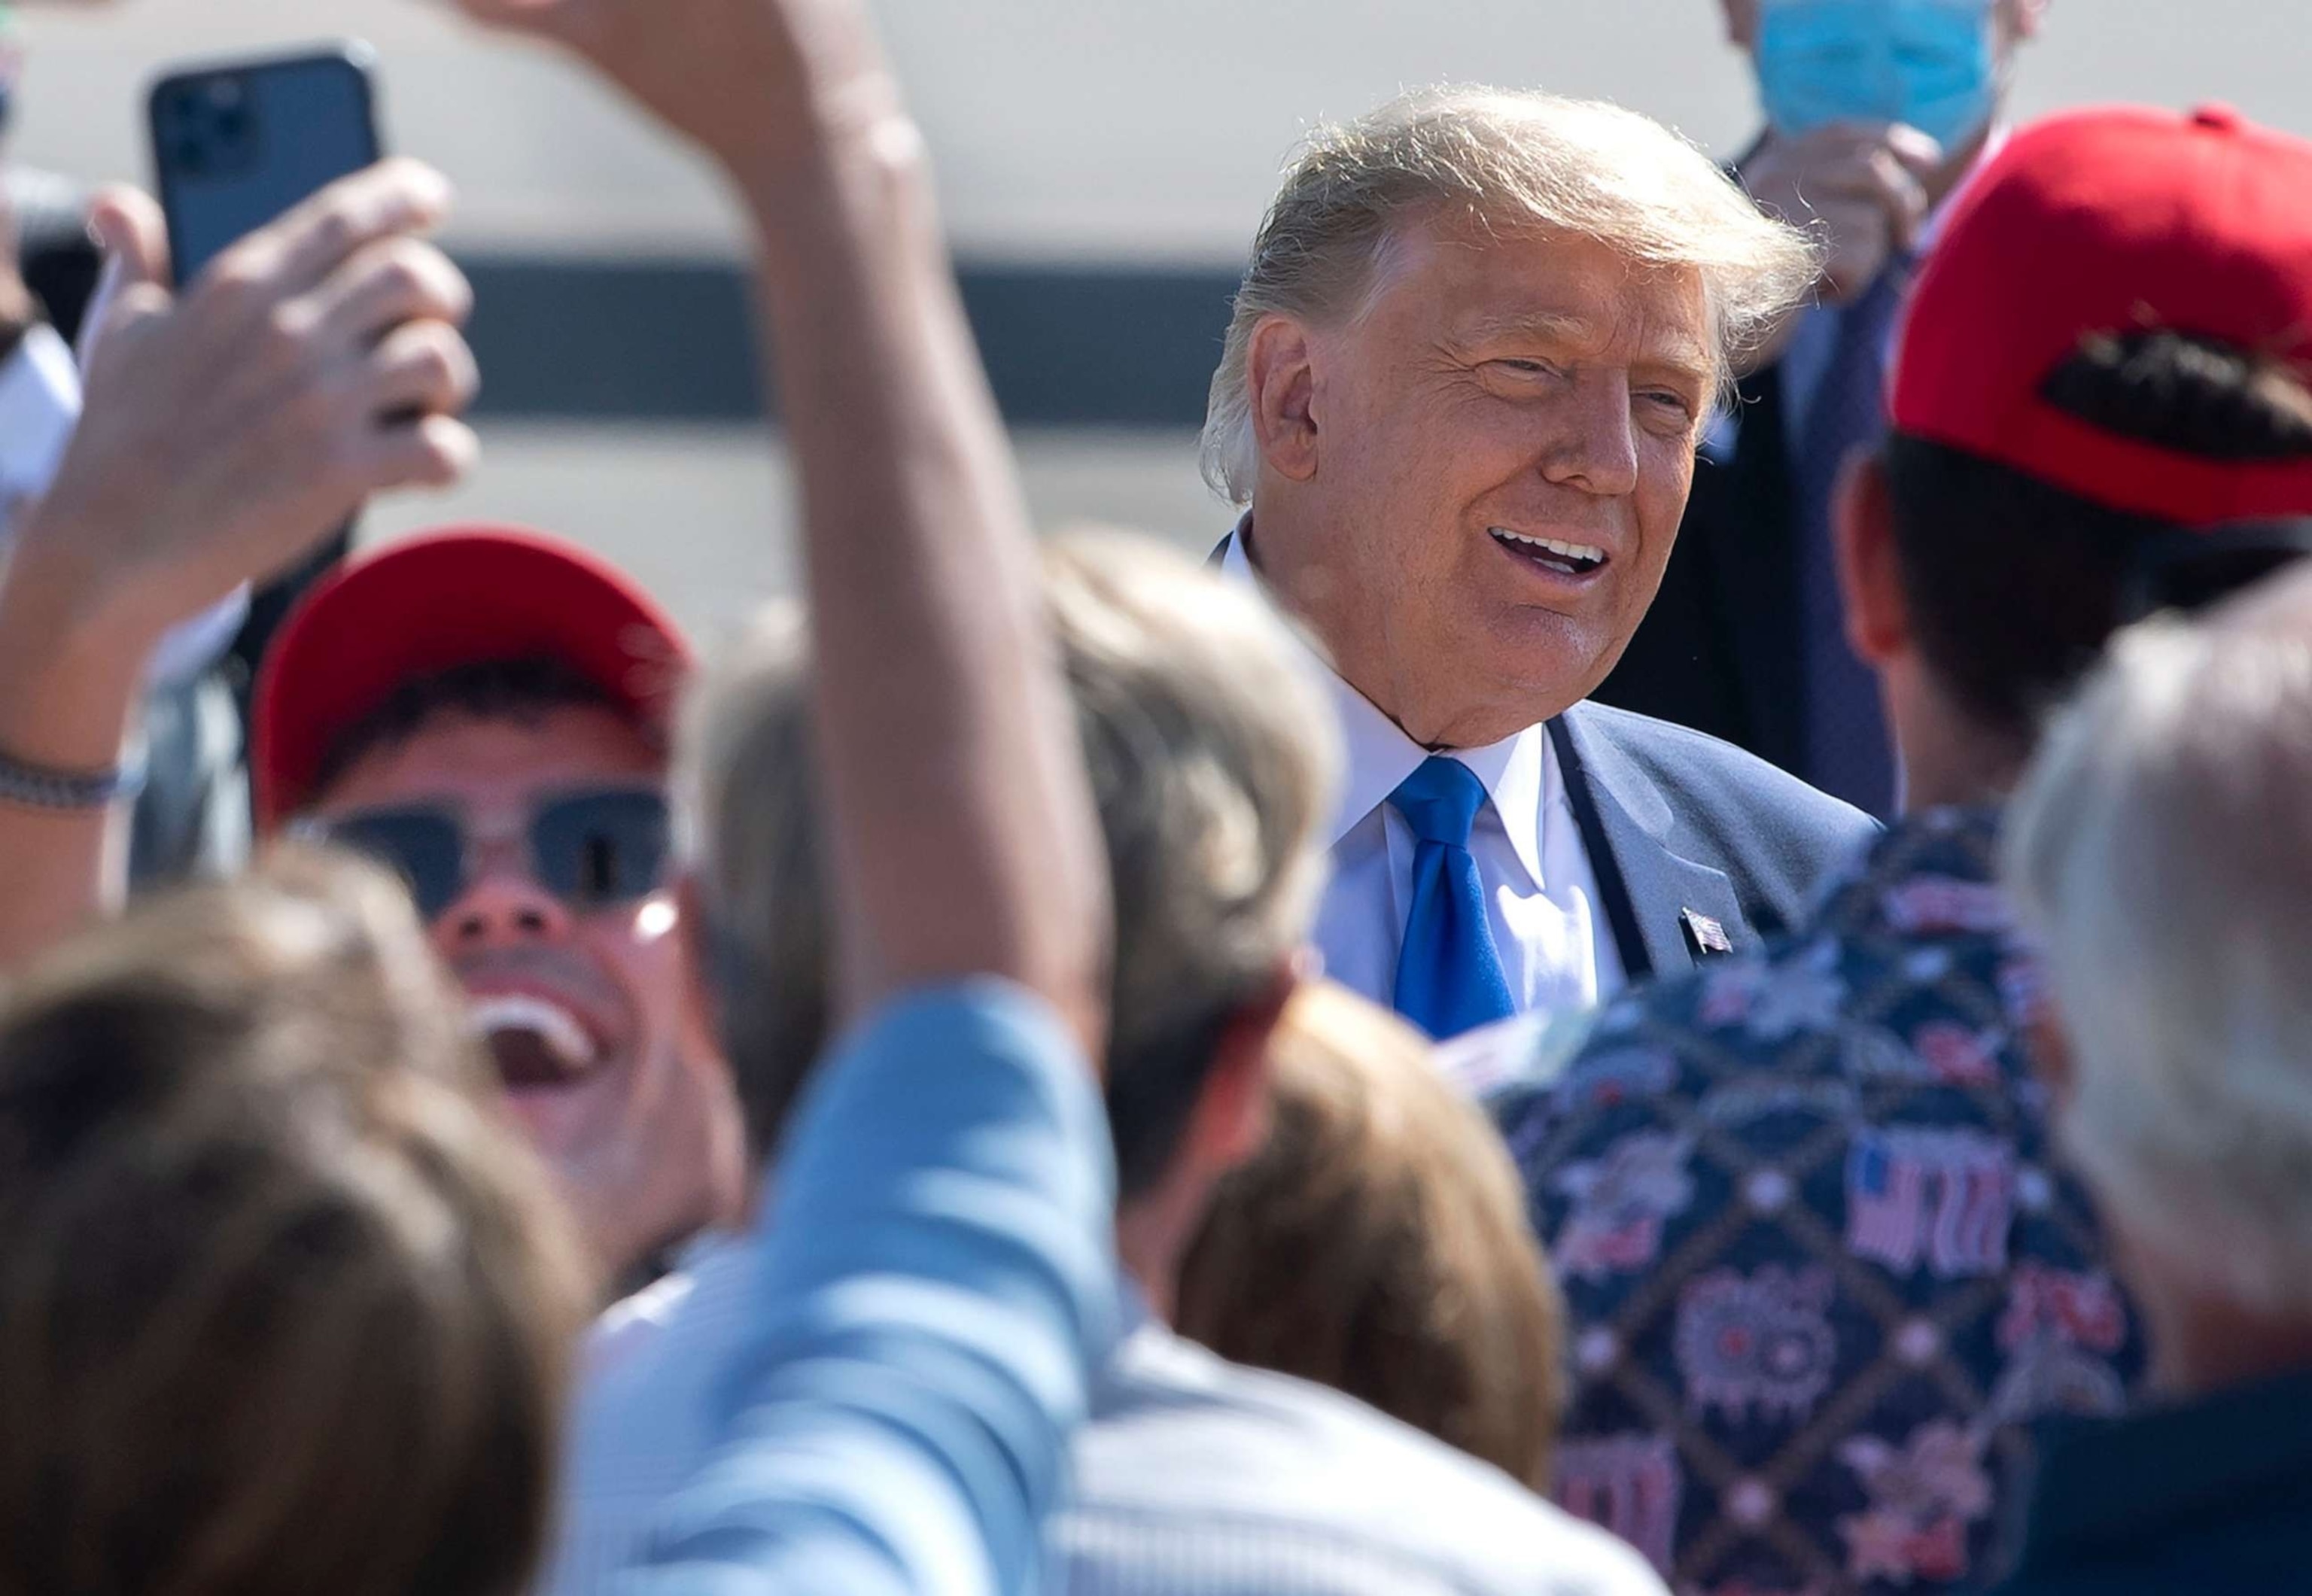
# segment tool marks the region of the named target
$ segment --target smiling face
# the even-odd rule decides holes
[[[454,898],[432,919],[432,939],[470,999],[469,1017],[498,1063],[511,1111],[561,1178],[605,1260],[616,1270],[714,1217],[739,1175],[736,1103],[687,977],[671,885],[626,903],[571,903],[539,882],[529,833],[539,805],[575,792],[661,790],[666,761],[624,718],[603,707],[563,705],[516,719],[442,711],[406,737],[369,749],[333,782],[313,813],[323,823],[414,806],[437,807],[457,817],[466,834],[465,877]]]
[[[1588,238],[1411,230],[1390,244],[1363,315],[1309,327],[1278,316],[1255,334],[1251,372],[1264,467],[1255,496],[1253,552],[1265,576],[1320,633],[1343,676],[1424,746],[1482,746],[1552,717],[1590,694],[1616,661],[1657,592],[1683,511],[1716,372],[1708,303],[1697,272],[1646,270]]]

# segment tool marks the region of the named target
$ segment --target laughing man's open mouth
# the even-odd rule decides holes
[[[573,1085],[591,1073],[600,1059],[594,1038],[573,1014],[559,1005],[529,994],[503,994],[475,999],[469,1007],[469,1024],[488,1046],[506,1086],[514,1091]]]
[[[1601,568],[1608,557],[1603,549],[1592,545],[1526,536],[1496,527],[1488,529],[1493,538],[1508,551],[1563,576],[1583,577]]]

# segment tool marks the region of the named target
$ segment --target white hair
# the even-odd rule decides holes
[[[2062,1117],[2062,1141],[2112,1218],[2168,1283],[2274,1316],[2312,1317],[2312,583],[2288,583],[2296,597],[2278,624],[2268,597],[2210,622],[2152,621],[2121,637],[2104,669],[2053,728],[2010,817],[2006,868],[2019,908],[2044,940],[2049,974],[2074,1051],[2074,1096]]]
[[[1315,670],[1282,619],[1249,586],[1229,582],[1160,544],[1114,534],[1063,536],[1044,548],[1044,589],[1107,841],[1117,925],[1109,1060],[1111,1100],[1182,1068],[1180,1055],[1216,1020],[1248,1001],[1306,940],[1328,866],[1322,827],[1331,817],[1341,758],[1335,720]],[[720,946],[725,1026],[751,1139],[766,1156],[831,1023],[828,954],[831,934],[809,712],[809,641],[800,610],[768,611],[691,705],[682,771],[692,858]],[[1118,1136],[1125,1188],[1148,1175],[1146,1137]]]
[[[1272,314],[1319,321],[1353,314],[1369,293],[1382,251],[1406,223],[1459,216],[1495,231],[1551,231],[1597,239],[1639,264],[1701,273],[1723,374],[1811,289],[1820,257],[1804,234],[1764,214],[1699,149],[1652,119],[1611,104],[1478,87],[1440,87],[1403,95],[1347,126],[1319,127],[1299,150],[1257,236],[1211,391],[1203,441],[1204,473],[1214,490],[1236,503],[1248,502],[1258,466],[1248,375],[1252,331]]]

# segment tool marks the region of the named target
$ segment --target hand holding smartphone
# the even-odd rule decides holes
[[[127,189],[100,198],[93,222],[106,242],[115,291],[94,314],[83,360],[83,414],[52,486],[17,542],[17,566],[46,564],[72,603],[124,658],[245,583],[271,581],[311,561],[372,494],[405,485],[448,485],[471,467],[477,440],[459,419],[477,385],[473,359],[460,330],[471,310],[471,291],[454,264],[426,239],[447,217],[451,191],[440,175],[409,161],[379,161],[366,71],[351,51],[174,73],[154,90],[151,109],[163,204]]]

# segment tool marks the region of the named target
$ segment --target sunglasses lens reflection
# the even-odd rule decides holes
[[[397,872],[407,885],[422,916],[430,920],[448,908],[458,897],[462,876],[463,836],[459,824],[448,815],[434,810],[378,811],[347,818],[328,827],[328,838]]]
[[[660,885],[669,848],[669,818],[665,802],[654,794],[630,791],[590,794],[561,799],[541,809],[533,826],[532,841],[542,883],[567,902],[581,908],[627,903],[648,894]]]

